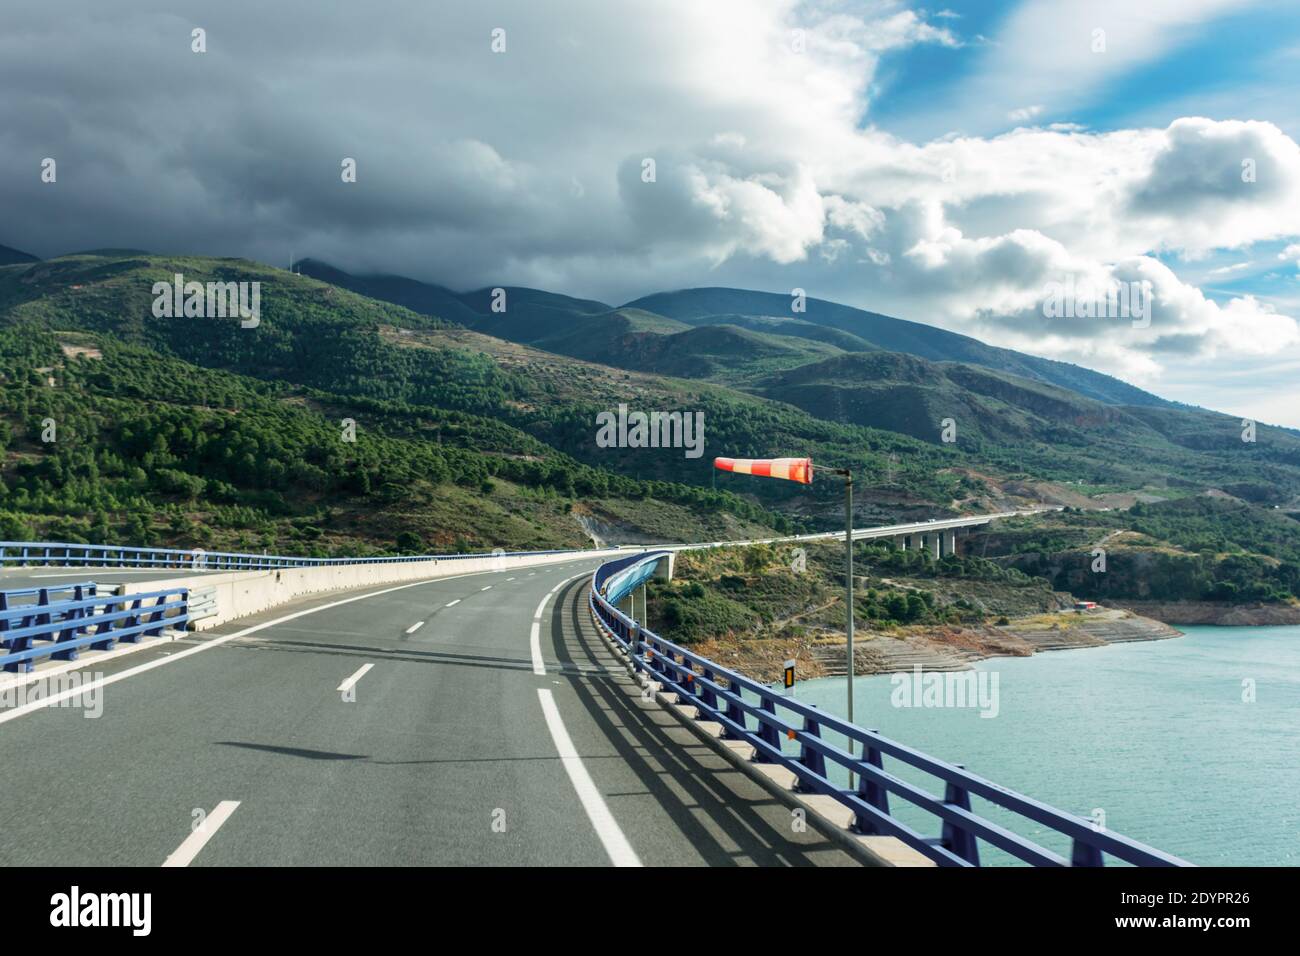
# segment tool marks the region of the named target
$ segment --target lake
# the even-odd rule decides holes
[[[984,719],[977,708],[892,707],[890,675],[858,677],[855,686],[856,722],[936,757],[964,764],[969,771],[1085,818],[1102,809],[1107,828],[1201,865],[1300,865],[1300,627],[1221,628],[1188,626],[1180,639],[1041,653],[1028,658],[996,658],[977,663],[975,669],[997,676],[997,715]],[[843,715],[846,692],[843,677],[799,682],[797,698]],[[928,814],[898,810],[903,802],[893,797],[890,808],[929,835],[937,835],[937,820]],[[981,843],[986,863],[1016,862]],[[1032,824],[1016,823],[1012,828],[1037,840],[1043,833]],[[1068,842],[1047,838],[1044,844],[1068,857]],[[932,778],[903,772],[905,778],[930,785]],[[897,771],[898,763],[886,758],[885,767]],[[1251,686],[1255,701],[1242,700]],[[995,815],[1004,825],[1015,817]]]

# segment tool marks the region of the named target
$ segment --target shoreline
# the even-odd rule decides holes
[[[987,625],[901,628],[890,632],[864,630],[855,635],[855,676],[912,672],[917,665],[929,672],[969,670],[974,662],[999,657],[1025,657],[1047,651],[1106,646],[1119,643],[1173,639],[1184,635],[1170,624],[1120,608],[1102,608],[1086,614],[1053,613],[1015,620],[1005,626]],[[784,660],[794,659],[800,679],[844,676],[848,669],[843,635],[829,635],[811,640],[793,641],[774,639],[718,639],[702,642],[697,651],[756,680],[767,682],[780,679]]]
[[[1280,604],[1231,604],[1216,602],[1168,602],[1125,600],[1110,601],[1111,606],[1127,610],[1135,614],[1173,625],[1204,625],[1244,627],[1300,625],[1300,606]]]

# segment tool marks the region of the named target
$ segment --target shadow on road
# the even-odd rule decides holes
[[[812,865],[858,865],[811,827],[802,833],[792,832],[792,811],[697,737],[657,703],[642,701],[641,691],[591,625],[585,597],[588,581],[584,578],[562,589],[551,613],[551,634],[556,658],[570,669],[608,671],[609,679],[591,680],[572,674],[569,680],[582,704],[645,788],[664,809],[707,865],[807,866]]]

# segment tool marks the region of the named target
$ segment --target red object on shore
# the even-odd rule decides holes
[[[717,457],[714,463],[715,467],[722,471],[788,480],[806,484],[812,484],[813,470],[811,458],[739,459]]]

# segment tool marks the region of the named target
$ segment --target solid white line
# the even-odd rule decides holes
[[[540,641],[540,623],[547,603],[554,594],[572,580],[586,576],[584,572],[561,581],[542,598],[535,612],[530,632],[530,651],[534,675],[542,676],[546,674],[545,664],[541,654]]]
[[[459,603],[460,603],[461,599],[457,599],[448,603],[445,607],[452,607]]]
[[[342,599],[302,610],[218,637],[166,657],[162,657],[73,688],[0,712],[0,724],[71,698],[183,659],[259,631],[322,611],[413,587],[480,574],[485,572],[470,572],[466,574],[435,578],[399,585]]]
[[[424,625],[425,621],[419,621],[410,627],[404,632],[407,634],[412,634]]]
[[[345,692],[353,688],[357,683],[367,672],[373,668],[373,663],[367,663],[361,667],[353,674],[341,683],[336,690],[340,692]]]
[[[564,767],[586,812],[613,865],[625,867],[641,867],[641,862],[608,808],[580,758],[565,727],[549,689],[539,688],[538,695],[547,725]]]
[[[167,857],[161,867],[187,867],[194,859],[216,832],[240,805],[239,801],[226,800],[220,802],[199,827],[190,834],[175,852]]]
[[[532,662],[532,670],[535,675],[542,676],[546,674],[545,664],[541,655],[540,644],[540,622],[535,620],[531,625],[530,634],[530,651]]]

